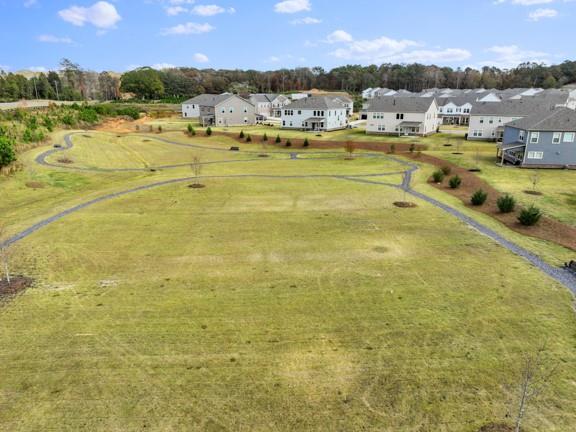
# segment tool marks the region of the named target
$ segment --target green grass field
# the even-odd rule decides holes
[[[187,163],[195,153],[205,161],[239,160],[235,163],[205,165],[205,189],[190,190],[188,181],[110,200],[74,213],[24,239],[16,248],[14,267],[35,277],[39,284],[0,309],[0,431],[228,431],[362,430],[474,432],[487,422],[503,420],[515,398],[506,384],[518,383],[520,360],[547,340],[550,365],[559,366],[548,391],[528,409],[527,431],[572,431],[576,421],[574,314],[569,293],[535,268],[443,212],[420,201],[417,209],[399,210],[392,205],[404,195],[396,189],[322,176],[388,174],[405,169],[400,163],[381,158],[319,159],[324,153],[292,161],[285,152],[264,161],[246,161],[247,155],[206,149],[230,147],[230,141],[221,137],[190,139],[179,133],[161,134],[162,138],[200,145],[198,149],[172,146],[140,137],[115,138],[107,134],[90,132],[91,138],[78,137],[68,155],[77,166],[118,168]],[[27,168],[13,178],[0,180],[0,215],[14,233],[64,208],[114,191],[191,175],[187,167],[148,172],[87,172],[37,166],[33,161],[45,148],[27,153],[22,159]],[[399,184],[399,174],[374,179]],[[421,173],[416,180],[418,190],[428,190]],[[46,187],[34,190],[25,185],[34,179]],[[547,254],[562,253],[548,244]]]

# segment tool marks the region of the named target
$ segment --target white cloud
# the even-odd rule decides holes
[[[6,71],[10,70],[10,67],[6,65],[0,65],[0,71]]]
[[[59,16],[65,21],[77,26],[83,26],[86,24],[90,24],[100,29],[106,29],[113,28],[122,19],[114,5],[105,1],[100,1],[89,7],[71,6],[70,8],[59,11]]]
[[[26,69],[32,72],[36,72],[39,73],[44,72],[48,72],[48,70],[46,67],[42,66],[31,66]]]
[[[361,40],[355,40],[349,33],[339,30],[329,35],[324,42],[331,44],[341,44],[341,46],[330,53],[333,56],[339,59],[350,61],[358,61],[366,63],[386,63],[390,62],[405,63],[412,63],[416,62],[423,63],[450,62],[462,61],[470,58],[472,55],[468,50],[460,48],[430,49],[426,49],[423,44],[410,40],[398,40],[383,36],[375,39]]]
[[[556,0],[496,0],[494,4],[501,4],[508,3],[516,5],[529,6],[554,3],[553,2]]]
[[[516,45],[508,45],[506,46],[494,46],[485,50],[494,55],[493,59],[481,62],[479,66],[494,66],[503,69],[509,69],[517,67],[520,63],[530,62],[547,64],[549,61],[549,53],[527,50],[523,50]]]
[[[322,23],[322,20],[316,18],[310,17],[303,17],[305,18],[297,19],[291,21],[292,24],[297,25],[309,25],[318,24]]]
[[[208,57],[204,54],[200,53],[197,53],[193,55],[193,57],[194,61],[198,63],[207,63],[210,61]]]
[[[162,32],[162,35],[180,35],[201,34],[210,32],[214,30],[214,27],[207,23],[202,24],[190,22],[186,23],[177,25],[166,29]]]
[[[274,8],[275,12],[280,13],[285,13],[289,14],[296,13],[304,11],[311,11],[311,5],[309,0],[285,0],[276,4]]]
[[[198,5],[192,8],[191,13],[202,16],[212,16],[224,13],[228,13],[232,14],[235,13],[235,8],[230,8],[226,9],[220,6],[216,5]]]
[[[188,11],[187,9],[181,6],[170,6],[165,9],[167,15],[172,16],[176,16],[182,13],[184,13]]]
[[[544,18],[553,18],[557,16],[558,16],[558,11],[554,9],[550,8],[541,8],[536,10],[529,13],[529,20],[535,22],[540,20]]]
[[[72,39],[71,39],[67,37],[60,37],[49,34],[44,34],[37,37],[37,40],[41,42],[47,43],[64,44],[71,44],[73,43]]]
[[[326,42],[331,44],[335,43],[346,42],[351,42],[353,41],[353,37],[348,33],[342,30],[337,30],[327,36],[326,41]]]
[[[24,0],[23,4],[25,8],[29,8],[37,5],[37,0]]]

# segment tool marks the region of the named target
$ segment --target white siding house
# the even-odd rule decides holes
[[[347,108],[341,103],[329,97],[316,97],[314,96],[293,102],[282,109],[282,127],[288,129],[293,129],[317,131],[329,131],[347,128],[348,124]]]
[[[367,120],[366,133],[371,134],[406,135],[419,135],[424,136],[436,133],[439,126],[438,105],[435,98],[412,97],[392,97],[373,98],[367,111]]]

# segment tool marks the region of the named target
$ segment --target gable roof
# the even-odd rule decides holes
[[[409,97],[401,97],[388,96],[384,97],[374,98],[370,103],[367,112],[394,112],[417,113],[424,113],[428,111],[436,99],[432,97],[429,98],[417,96]]]
[[[559,105],[565,104],[567,100],[567,95],[557,94],[559,95],[549,95],[545,97],[528,97],[516,100],[507,100],[500,102],[481,102],[474,104],[471,114],[473,116],[483,115],[504,116],[512,117],[517,116],[529,116],[536,113],[549,110]]]
[[[195,104],[203,106],[213,107],[225,100],[233,96],[234,95],[228,94],[217,95],[211,94],[201,94],[182,103],[185,104]]]
[[[508,123],[506,126],[532,131],[572,132],[576,132],[576,111],[565,107],[561,108],[557,108],[547,113],[542,112]]]
[[[297,100],[288,105],[283,108],[286,109],[310,109],[314,110],[321,109],[325,110],[332,109],[345,109],[344,105],[340,102],[331,97],[321,96],[312,96],[304,99]]]

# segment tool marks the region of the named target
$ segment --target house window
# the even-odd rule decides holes
[[[232,106],[229,110],[230,113],[233,113],[234,110]]]
[[[539,132],[534,132],[531,134],[530,143],[533,144],[538,144],[539,142],[539,136],[540,136]]]
[[[483,124],[484,123],[484,119],[482,117],[479,121],[480,124]]]
[[[221,112],[224,113],[225,113],[225,108],[222,108]]]
[[[481,130],[474,130],[473,133],[473,137],[482,137],[483,135],[483,131]]]
[[[283,123],[283,126],[286,126],[286,121],[281,122]]]
[[[521,130],[519,133],[518,139],[520,142],[524,142],[525,138],[525,131]]]
[[[404,118],[404,114],[402,113],[397,113],[396,115],[396,119],[399,120],[403,120]]]
[[[562,140],[566,143],[571,143],[575,141],[576,133],[572,132],[568,133],[564,133],[564,140]]]
[[[244,113],[247,113],[248,111],[246,107],[244,109]]]
[[[536,159],[540,160],[543,159],[544,152],[539,152],[529,151],[527,157],[529,159]]]
[[[555,132],[553,135],[552,143],[555,144],[559,144],[561,141],[562,137],[562,133],[560,132]]]
[[[301,115],[302,113],[302,112],[300,109],[298,112],[298,115]]]

